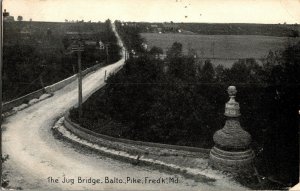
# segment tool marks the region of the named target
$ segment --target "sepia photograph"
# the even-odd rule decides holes
[[[1,14],[0,79],[1,171],[1,190],[182,190],[193,191],[246,190],[300,190],[299,174],[300,79],[300,0],[93,0],[0,0]]]

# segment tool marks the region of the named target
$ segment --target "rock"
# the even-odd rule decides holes
[[[19,111],[29,106],[27,105],[29,104],[22,104],[18,106],[13,108],[12,110],[15,111]]]
[[[31,100],[30,100],[28,104],[31,105],[32,105],[38,102],[40,100],[35,98]]]
[[[43,100],[47,98],[53,96],[50,94],[44,94],[40,96],[39,99],[42,100]]]

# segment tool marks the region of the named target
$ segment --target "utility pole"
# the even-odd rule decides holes
[[[79,51],[81,50],[77,51],[78,57],[78,103],[79,105],[78,104],[79,114],[79,120],[82,116],[82,77],[81,62],[81,51]]]
[[[215,46],[215,42],[212,42],[212,48],[213,60],[215,57],[215,51],[214,53]]]
[[[106,50],[106,63],[108,66],[109,60],[109,54],[108,50],[109,44],[108,42],[105,46]]]
[[[126,56],[127,52],[126,54],[126,49],[124,49],[125,62],[127,59],[127,54]]]
[[[94,38],[90,36],[95,34],[97,33],[81,32],[79,27],[78,30],[80,32],[67,32],[66,35],[69,35],[73,42],[71,45],[71,52],[77,52],[78,66],[78,75],[77,73],[78,81],[78,117],[81,118],[82,116],[82,104],[83,100],[82,95],[82,70],[81,65],[82,65],[81,61],[82,57],[82,53],[84,50],[84,41],[94,39]],[[106,49],[107,53],[108,55],[108,51]],[[100,48],[101,47],[97,48],[100,49]],[[75,34],[76,36],[73,35]]]
[[[79,120],[82,116],[82,77],[81,60],[81,52],[84,51],[84,48],[82,44],[82,39],[78,38],[80,39],[77,39],[76,43],[72,45],[72,50],[73,52],[77,52],[78,60],[78,108]]]

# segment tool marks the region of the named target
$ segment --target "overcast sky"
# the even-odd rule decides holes
[[[18,15],[22,15],[25,21],[31,18],[35,21],[59,21],[64,22],[65,19],[72,20],[99,21],[103,21],[109,18],[112,20],[130,21],[169,22],[196,22],[219,23],[290,23],[288,24],[300,23],[300,0],[4,0],[3,7],[16,19]]]

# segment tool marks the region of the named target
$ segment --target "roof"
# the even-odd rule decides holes
[[[97,42],[95,41],[87,40],[86,42],[85,40],[85,45],[87,45],[96,46],[97,44]]]
[[[179,27],[178,24],[172,23],[163,23],[163,27],[174,28],[178,28]]]

